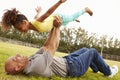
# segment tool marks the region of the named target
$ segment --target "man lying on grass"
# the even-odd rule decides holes
[[[61,21],[57,16],[56,19],[54,21],[54,26],[56,26],[52,29],[48,38],[42,47],[34,54],[28,58],[24,56],[20,55],[13,56],[7,59],[7,61],[5,63],[5,71],[9,74],[15,74],[23,72],[25,74],[35,75],[43,77],[50,77],[54,75],[57,75],[61,77],[68,77],[66,76],[75,77],[79,77],[83,75],[87,71],[90,66],[93,71],[93,72],[97,73],[99,71],[105,75],[105,76],[112,77],[118,73],[118,67],[116,66],[108,67],[110,66],[106,64],[102,57],[101,57],[96,49],[92,48],[89,49],[85,48],[80,49],[64,57],[58,57],[54,56],[55,53],[58,47],[59,43],[60,35],[60,31]]]

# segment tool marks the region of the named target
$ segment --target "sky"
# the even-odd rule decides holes
[[[95,33],[100,36],[104,35],[108,35],[108,36],[120,39],[120,29],[119,31],[120,23],[120,0],[67,0],[67,1],[58,7],[55,11],[55,13],[60,13],[71,14],[77,11],[86,8],[84,7],[89,7],[93,12],[93,16],[89,16],[88,14],[85,14],[79,17],[80,23],[75,22],[69,23],[67,27],[71,26],[73,25],[77,27],[80,26],[87,31],[88,31],[89,34],[94,33]],[[14,8],[16,7],[19,11],[27,16],[29,20],[32,20],[36,14],[35,8],[38,6],[41,6],[42,8],[41,16],[48,8],[49,8],[59,0],[0,0],[0,6],[1,4],[0,11],[0,20],[5,9],[9,9]]]

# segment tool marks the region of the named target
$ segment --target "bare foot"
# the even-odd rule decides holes
[[[87,6],[85,9],[85,12],[89,14],[91,17],[93,14],[93,13]]]

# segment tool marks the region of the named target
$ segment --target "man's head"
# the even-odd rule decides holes
[[[5,71],[9,74],[15,74],[23,71],[26,66],[27,66],[28,62],[28,58],[24,56],[22,56],[18,54],[15,56],[13,56],[7,59],[7,61],[5,63]]]

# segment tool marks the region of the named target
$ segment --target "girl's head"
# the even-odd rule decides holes
[[[5,30],[13,28],[12,27],[12,26],[22,32],[27,32],[29,28],[28,25],[29,23],[27,18],[25,18],[27,17],[22,14],[17,10],[15,9],[17,8],[14,8],[10,10],[7,9],[5,13],[3,14],[2,19],[2,29]]]

